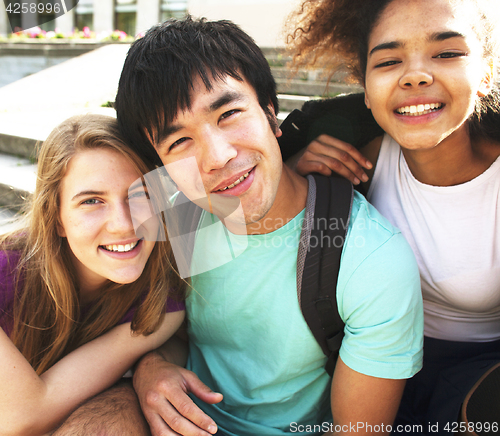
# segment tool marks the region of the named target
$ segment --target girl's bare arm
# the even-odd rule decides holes
[[[138,358],[147,352],[156,348],[164,342],[178,329],[184,318],[184,311],[166,313],[160,328],[154,333],[148,336],[132,336],[129,323],[120,325],[103,335],[80,347],[63,358],[39,377],[26,359],[17,349],[2,329],[0,329],[0,384],[2,388],[0,394],[0,421],[2,425],[0,432],[1,436],[14,435],[30,436],[42,435],[54,428],[83,401],[111,386],[131,367]]]

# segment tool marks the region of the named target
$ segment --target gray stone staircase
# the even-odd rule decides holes
[[[289,64],[291,60],[289,55],[284,49],[268,48],[262,48],[270,66],[274,77],[276,81],[281,114],[279,118],[284,118],[286,114],[295,109],[300,109],[305,102],[311,99],[330,97],[346,93],[359,92],[362,87],[345,83],[346,74],[341,72],[335,74],[329,83],[322,71],[313,69],[309,70],[302,69],[292,73]]]
[[[114,109],[102,107],[113,101],[121,69],[129,45],[119,44],[104,46],[70,59],[0,88],[0,221],[3,214],[18,210],[35,185],[36,177],[36,163],[35,148],[37,143],[44,140],[50,131],[62,121],[72,115],[85,112],[99,112],[114,116]],[[263,49],[277,83],[280,108],[279,119],[284,119],[289,112],[300,107],[310,99],[357,91],[360,89],[334,79],[327,87],[327,82],[318,71],[310,71],[302,70],[292,77],[287,63],[289,59],[284,50],[274,49]],[[5,51],[0,45],[0,58]]]

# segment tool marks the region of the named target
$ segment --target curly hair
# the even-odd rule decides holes
[[[298,9],[287,18],[287,45],[292,54],[292,65],[295,69],[307,67],[323,68],[332,76],[338,69],[347,68],[353,79],[363,85],[365,81],[369,39],[371,32],[390,3],[404,0],[304,0]],[[500,94],[496,80],[499,65],[500,51],[500,30],[496,20],[498,6],[494,0],[448,0],[453,4],[465,5],[474,9],[468,16],[471,20],[472,27],[482,44],[484,58],[491,64],[494,77],[494,87],[488,95],[477,100],[475,110],[471,117],[471,132],[479,133],[485,129],[479,124],[483,117],[500,112]]]
[[[322,67],[332,72],[344,65],[360,83],[364,83],[364,77],[368,47],[368,41],[371,31],[384,9],[392,0],[305,0],[298,9],[290,15],[287,24],[289,31],[287,39],[288,48],[293,52],[293,66],[297,68],[309,66]]]

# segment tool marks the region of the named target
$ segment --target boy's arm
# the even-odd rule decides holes
[[[389,434],[399,406],[406,379],[387,379],[368,376],[355,371],[350,368],[339,358],[337,362],[332,382],[331,393],[331,402],[335,434],[354,434],[358,435]]]
[[[331,391],[332,413],[336,431],[340,433],[370,434],[389,433],[398,409],[406,379],[413,376],[422,366],[423,325],[423,312],[418,267],[411,248],[401,234],[380,217],[376,220],[377,213],[363,198],[356,215],[352,216],[351,238],[363,239],[363,245],[355,246],[347,244],[343,253],[344,271],[339,277],[338,294],[339,312],[345,323],[345,333],[333,377]],[[359,224],[364,224],[365,228],[359,228]]]

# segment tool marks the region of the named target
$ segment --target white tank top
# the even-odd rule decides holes
[[[385,135],[367,198],[389,221],[401,230],[414,251],[420,270],[425,316],[425,336],[454,341],[486,342],[500,339],[500,157],[483,173],[467,183],[448,187],[440,187],[424,184],[415,179],[411,173],[399,145],[389,135]]]

